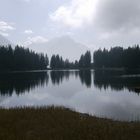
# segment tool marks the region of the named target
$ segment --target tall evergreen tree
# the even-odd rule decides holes
[[[87,53],[81,55],[79,62],[79,67],[82,68],[90,68],[91,66],[91,55],[90,51],[85,52]]]
[[[100,68],[104,67],[119,68],[140,68],[140,50],[139,45],[135,45],[134,47],[129,47],[125,49],[121,47],[116,47],[109,49],[111,50],[105,50],[107,49],[102,50],[100,49],[94,52],[93,58],[94,62],[94,66]]]
[[[5,71],[22,70],[31,70],[46,69],[48,65],[48,58],[43,55],[45,54],[38,54],[33,51],[32,51],[28,49],[26,49],[17,45],[14,49],[9,45],[10,46],[0,46],[0,71]]]

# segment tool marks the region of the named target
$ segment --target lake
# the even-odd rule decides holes
[[[140,89],[140,75],[136,73],[129,72],[115,71],[110,71],[78,70],[58,70],[54,71],[48,70],[50,71],[44,71],[22,72],[4,73],[0,74],[0,107],[8,108],[12,107],[31,106],[48,106],[52,105],[59,106],[63,106],[71,108],[79,112],[91,114],[98,117],[109,118],[116,120],[127,121],[133,121],[140,120],[140,95],[139,97]]]

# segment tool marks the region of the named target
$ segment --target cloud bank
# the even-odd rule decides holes
[[[127,46],[129,45],[140,44],[140,38],[139,40],[140,32],[140,17],[139,19],[140,11],[140,0],[51,0],[53,1],[47,0],[5,0],[1,2],[0,9],[0,34],[5,36],[9,36],[8,39],[14,41],[23,42],[27,41],[28,42],[32,42],[33,38],[38,36],[39,34],[41,38],[47,38],[45,36],[50,39],[58,36],[62,36],[68,34],[77,41],[95,48],[111,46],[120,45]],[[10,21],[14,23],[14,25],[6,21]],[[12,33],[11,37],[8,33]]]
[[[48,39],[42,36],[35,36],[33,37],[28,37],[27,41],[25,42],[24,43],[25,46],[32,45],[30,44],[37,43],[44,43],[48,41]]]
[[[9,31],[15,30],[15,26],[14,28],[13,25],[10,23],[4,21],[0,21],[0,34],[4,36],[9,36]]]
[[[138,36],[140,36],[140,17],[139,19],[140,11],[140,1],[138,0],[132,0],[134,1],[128,0],[73,0],[68,4],[59,6],[52,14],[51,12],[50,18],[52,21],[58,23],[61,28],[65,27],[67,26],[77,30],[77,32],[81,32],[82,29],[83,31],[89,39],[89,40],[93,39],[90,37],[92,36],[94,41],[91,41],[92,43],[100,45],[101,44],[109,45],[116,44],[116,45],[123,44],[127,44],[140,43]]]
[[[63,6],[65,5],[60,6],[55,12],[50,15],[50,18],[54,21],[62,23],[67,26],[76,28],[81,27],[85,24],[89,24],[93,21],[96,8],[96,4],[98,0],[72,0],[70,4]]]

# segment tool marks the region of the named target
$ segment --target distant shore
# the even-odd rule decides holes
[[[17,73],[32,72],[45,72],[49,70],[51,70],[58,71],[56,70],[60,71],[63,70],[61,71],[65,70],[63,71],[68,70],[88,70],[103,71],[114,71],[118,72],[116,71],[121,72],[135,72],[140,73],[140,68],[113,68],[109,67],[99,68],[95,67],[97,68],[59,68],[51,69],[53,68],[42,69],[38,70],[40,69],[34,70],[19,70],[5,71],[0,71],[0,73]]]
[[[41,108],[24,108],[0,109],[0,139],[3,140],[47,140],[101,140],[139,140],[140,136],[140,122],[123,122],[115,121],[107,119],[103,119],[91,116],[86,114],[78,113],[69,109],[61,107],[49,107],[47,108],[43,107]]]

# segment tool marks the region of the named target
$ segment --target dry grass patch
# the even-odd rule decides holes
[[[102,119],[87,115],[78,113],[69,109],[61,107],[49,107],[47,108],[44,107],[40,108],[22,108],[8,109],[10,110],[4,109],[0,109],[0,140],[139,140],[140,138],[140,123],[138,122],[120,122],[104,119]]]

